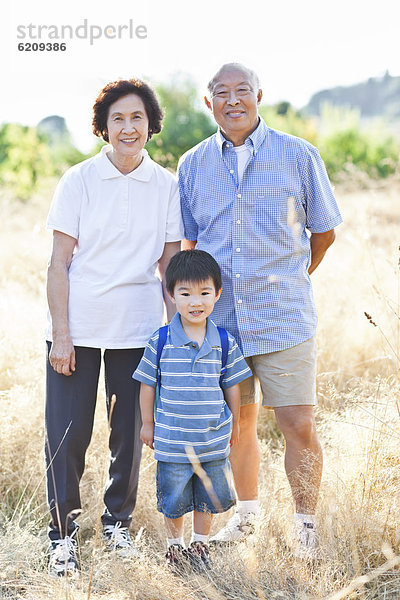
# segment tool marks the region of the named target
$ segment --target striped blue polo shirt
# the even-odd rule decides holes
[[[178,312],[170,323],[167,338],[160,359],[161,381],[160,397],[156,409],[154,438],[155,458],[160,461],[182,463],[190,462],[184,448],[193,449],[200,462],[206,462],[227,457],[230,450],[230,441],[232,426],[232,414],[224,399],[224,395],[219,383],[222,365],[222,355],[220,335],[214,322],[208,317],[205,338],[200,348],[197,342],[189,339],[183,329]],[[251,376],[251,372],[237,344],[232,336],[228,334],[229,346],[226,368],[222,382],[222,388],[226,389]],[[159,332],[153,334],[146,346],[143,357],[132,377],[148,385],[155,387],[157,382],[157,347]]]
[[[322,160],[316,148],[306,141],[270,128],[260,119],[258,127],[244,142],[250,153],[241,181],[238,172],[237,156],[233,145],[219,131],[182,155],[178,168],[182,212],[186,238],[197,242],[196,248],[209,252],[219,264],[222,274],[222,294],[213,312],[213,321],[233,334],[245,356],[252,356],[286,349],[301,343],[312,337],[316,331],[317,318],[308,268],[310,264],[311,254],[308,232],[319,233],[331,230],[341,223],[341,216]]]

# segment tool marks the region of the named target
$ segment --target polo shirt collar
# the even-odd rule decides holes
[[[131,172],[124,176],[114,165],[107,156],[107,153],[112,150],[112,146],[107,144],[101,148],[101,151],[96,155],[94,160],[96,168],[101,179],[111,179],[115,178],[128,177],[135,180],[146,182],[150,180],[153,170],[153,161],[149,156],[147,150],[143,149],[143,159],[140,165]]]
[[[257,128],[247,137],[245,141],[245,145],[251,149],[252,153],[256,153],[264,141],[267,134],[268,127],[263,119],[259,115],[259,122]],[[223,149],[230,144],[233,147],[231,142],[230,142],[225,138],[220,129],[219,129],[215,135],[216,141],[222,156]]]
[[[171,345],[176,346],[182,346],[192,344],[193,342],[186,334],[182,325],[179,313],[176,313],[170,323],[169,326]],[[203,355],[209,352],[213,346],[221,346],[220,336],[217,328],[214,322],[209,317],[207,320],[207,326],[205,338],[201,349]]]

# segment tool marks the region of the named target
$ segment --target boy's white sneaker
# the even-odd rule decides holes
[[[216,534],[210,538],[209,543],[212,544],[224,544],[238,542],[243,540],[255,532],[255,520],[256,514],[252,512],[242,513],[235,511],[234,515],[230,518],[224,527]]]

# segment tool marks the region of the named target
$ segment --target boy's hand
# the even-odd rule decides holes
[[[239,427],[239,423],[233,423],[232,432],[230,442],[230,446],[232,447],[236,445],[239,441],[240,433]]]
[[[142,426],[140,433],[140,438],[143,443],[149,447],[149,448],[154,449],[154,423],[144,423]]]

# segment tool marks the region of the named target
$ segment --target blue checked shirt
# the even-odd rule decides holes
[[[232,424],[232,414],[224,399],[220,383],[222,356],[220,335],[212,320],[208,318],[205,338],[200,348],[197,342],[189,339],[183,329],[179,314],[176,314],[169,325],[168,335],[160,358],[161,384],[159,400],[156,410],[154,437],[155,459],[166,462],[190,462],[185,450],[187,446],[192,447],[200,462],[205,462],[225,458],[229,455]],[[251,376],[251,372],[233,337],[228,335],[229,346],[225,372],[221,384],[224,389],[228,388]],[[157,346],[159,334],[157,330],[146,346],[142,359],[133,375],[134,379],[154,387],[157,381]]]
[[[232,144],[219,132],[197,145],[182,156],[178,168],[182,212],[186,239],[198,242],[196,247],[212,254],[221,267],[223,282],[222,294],[213,311],[213,319],[219,325],[227,329],[236,339],[245,356],[252,356],[290,348],[312,337],[316,331],[317,318],[308,269],[311,257],[309,238],[306,232],[326,232],[339,225],[342,220],[323,162],[316,148],[304,140],[269,128],[261,118],[258,127],[244,142],[251,152],[242,179],[239,183],[236,153]]]

